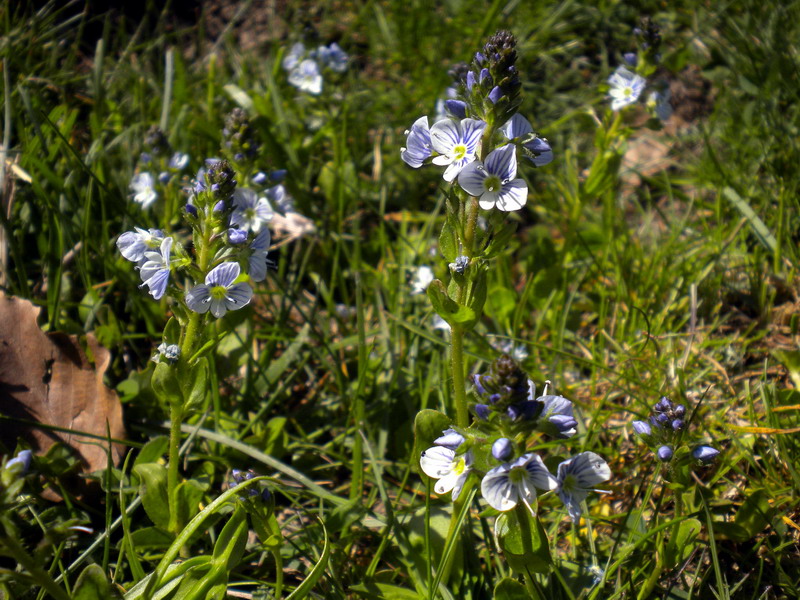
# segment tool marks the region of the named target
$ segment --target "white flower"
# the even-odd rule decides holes
[[[170,236],[162,240],[160,247],[160,251],[156,250],[149,250],[144,253],[145,260],[140,269],[140,275],[143,282],[142,286],[146,285],[149,289],[149,293],[157,300],[162,298],[167,288],[170,271],[170,257],[173,240]]]
[[[420,459],[420,465],[423,472],[430,477],[438,480],[434,487],[436,494],[444,494],[452,490],[452,500],[456,501],[471,470],[472,457],[470,452],[457,456],[455,451],[447,447],[435,446],[423,452]]]
[[[230,224],[235,227],[243,230],[258,233],[262,225],[272,220],[274,215],[273,211],[266,197],[259,197],[253,189],[245,188],[238,188],[234,191],[233,198],[234,209],[230,219]]]
[[[136,202],[141,204],[142,208],[146,208],[156,200],[157,194],[154,188],[154,177],[148,172],[141,172],[134,176],[129,184],[129,188],[134,192],[133,199]]]
[[[305,59],[295,66],[291,71],[288,78],[289,83],[302,91],[315,95],[321,94],[322,88],[322,84],[323,80],[316,61],[309,59]]]
[[[200,284],[187,291],[185,297],[187,305],[191,310],[202,314],[210,311],[216,318],[220,318],[228,311],[241,309],[250,302],[253,294],[252,288],[246,283],[233,283],[240,273],[239,263],[227,262],[219,265],[210,271],[205,278],[205,284]]]
[[[411,295],[416,295],[424,293],[427,288],[434,279],[434,273],[431,267],[423,265],[423,266],[418,267],[410,283],[412,287]]]
[[[126,232],[120,235],[116,243],[119,250],[123,257],[132,262],[139,263],[144,260],[145,252],[159,247],[164,237],[164,231],[153,229],[146,230],[136,227],[134,232]]]
[[[573,522],[578,522],[582,513],[581,503],[587,496],[589,491],[603,492],[592,487],[610,478],[611,472],[605,460],[594,452],[584,452],[559,464],[557,472],[558,494],[566,506]]]
[[[440,155],[433,158],[432,163],[443,166],[448,165],[442,177],[448,182],[452,182],[465,166],[475,160],[475,154],[480,140],[487,125],[483,121],[467,118],[460,121],[449,119],[441,120],[434,124],[430,131],[432,146]]]
[[[612,99],[611,108],[615,111],[635,102],[643,91],[647,81],[642,77],[628,70],[627,68],[621,66],[609,77],[608,82],[610,86],[609,95]]]
[[[282,61],[282,67],[287,71],[293,70],[299,63],[305,53],[305,48],[302,42],[297,42],[291,47],[289,51],[284,57]]]
[[[490,470],[484,477],[481,484],[481,490],[484,498],[490,506],[500,511],[507,511],[512,509],[521,501],[533,512],[531,505],[537,496],[536,488],[549,491],[556,489],[557,485],[556,479],[550,474],[539,455],[532,453],[528,453],[511,462],[503,464]]]
[[[188,165],[190,158],[187,153],[176,152],[171,157],[168,164],[170,168],[177,170],[182,170]]]
[[[486,210],[496,207],[502,211],[510,211],[517,210],[523,207],[527,200],[528,187],[524,180],[516,178],[517,165],[516,156],[516,147],[512,144],[507,144],[489,153],[484,164],[479,161],[475,161],[465,166],[459,175],[458,180],[461,187],[472,196],[478,197],[480,207]]]

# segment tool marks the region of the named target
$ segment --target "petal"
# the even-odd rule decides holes
[[[261,250],[265,251],[268,250],[271,242],[271,235],[268,229],[265,228],[258,233],[253,241],[249,247],[253,250]]]
[[[496,207],[499,197],[499,192],[491,192],[487,191],[479,198],[479,204],[482,209],[486,210],[490,210]]]
[[[167,237],[162,240],[160,248],[163,259],[164,264],[168,265],[170,261],[171,250],[173,243],[172,237]]]
[[[540,154],[532,159],[532,161],[537,167],[546,165],[553,161],[554,156],[552,151],[545,151]]]
[[[185,295],[185,301],[190,310],[202,314],[206,313],[209,310],[211,297],[208,285],[200,284],[187,291]]]
[[[237,262],[227,262],[219,265],[210,271],[206,276],[205,283],[210,286],[218,286],[229,287],[240,274],[240,268]]]
[[[587,496],[586,492],[579,490],[568,492],[561,490],[559,492],[559,496],[567,508],[571,519],[575,523],[579,522],[582,512],[581,503]]]
[[[228,288],[225,300],[227,310],[237,310],[242,308],[249,303],[253,295],[253,289],[246,283],[242,282],[234,285]]]
[[[454,465],[455,451],[445,447],[435,446],[437,447],[430,448],[423,452],[420,458],[420,466],[423,472],[428,476],[432,478],[439,479],[453,471]]]
[[[488,173],[498,176],[504,181],[514,179],[516,175],[517,166],[516,155],[516,147],[512,144],[508,144],[500,148],[495,149],[486,157],[485,166]]]
[[[233,203],[235,207],[244,210],[252,207],[256,205],[257,199],[256,193],[252,189],[246,188],[236,188],[233,194]]]
[[[462,120],[461,124],[463,131],[463,139],[464,143],[467,147],[469,153],[474,153],[487,125],[484,121],[469,118]]]
[[[438,480],[434,487],[434,491],[440,495],[451,491],[451,489],[455,495],[455,488],[459,482],[459,479],[465,478],[463,474],[453,471]],[[463,480],[460,485],[463,486]],[[460,486],[459,491],[460,493]]]
[[[589,489],[598,484],[608,480],[611,476],[611,472],[605,460],[594,452],[583,452],[572,459],[571,471],[575,476],[577,480],[577,485],[585,489]]]
[[[227,310],[226,304],[224,299],[217,299],[212,297],[210,304],[210,311],[215,318],[220,318],[226,314]]]
[[[267,272],[267,253],[262,250],[256,250],[249,258],[249,270],[248,274],[253,281],[258,282],[265,280]]]
[[[455,502],[458,498],[469,475],[470,469],[465,469],[457,479],[453,488],[452,491],[451,499]]]
[[[443,179],[449,183],[450,183],[456,178],[463,168],[465,163],[462,161],[458,161],[450,164],[449,165],[443,174]]]
[[[128,260],[136,263],[144,257],[144,253],[147,248],[146,244],[142,241],[140,235],[134,232],[125,232],[119,236],[116,243],[119,250],[123,257]]]
[[[448,165],[452,163],[452,159],[446,155],[442,154],[442,155],[437,156],[432,159],[432,163],[437,165],[442,166]]]
[[[505,511],[510,510],[515,507],[518,501],[518,492],[516,486],[510,481],[507,465],[502,465],[489,471],[484,477],[481,483],[481,491],[484,498],[489,505],[499,511]]]
[[[508,139],[512,139],[522,137],[532,132],[533,130],[531,125],[525,117],[517,113],[508,121],[503,126],[500,130]]]
[[[460,123],[451,119],[443,119],[434,124],[430,131],[431,137],[431,142],[434,149],[441,154],[447,154],[455,146],[461,142],[463,137]]]
[[[533,453],[529,453],[521,457],[516,462],[522,462],[522,466],[524,466],[533,485],[540,489],[547,490],[555,490],[558,486],[558,481],[547,469],[539,455]]]
[[[166,291],[168,285],[169,275],[169,269],[161,269],[146,281],[146,285],[148,286],[150,294],[157,300],[161,299]]]
[[[521,209],[527,203],[528,187],[524,180],[520,179],[515,179],[503,185],[498,195],[497,206],[501,211],[507,212]]]
[[[462,188],[469,194],[476,197],[480,197],[485,191],[483,182],[487,175],[481,162],[476,160],[465,166],[460,172],[458,176],[458,181]]]

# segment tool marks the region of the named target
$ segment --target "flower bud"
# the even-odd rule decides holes
[[[645,421],[635,420],[632,424],[634,431],[639,435],[652,435],[652,430],[649,424]]]
[[[244,243],[247,239],[248,234],[246,230],[239,229],[233,228],[228,228],[228,239],[230,243],[236,245]]]
[[[16,457],[7,462],[5,469],[15,468],[20,470],[18,474],[23,475],[28,472],[32,459],[32,452],[29,450],[23,450],[18,453]]]
[[[508,438],[498,438],[492,445],[492,450],[491,448],[492,455],[495,459],[501,462],[506,462],[511,458],[513,451],[513,444]]]
[[[664,445],[657,449],[657,458],[663,462],[668,462],[672,459],[673,455],[673,450],[668,446]]]
[[[708,463],[714,460],[718,456],[719,452],[718,450],[712,447],[705,445],[701,445],[694,449],[691,455],[696,459],[704,463]]]
[[[463,119],[466,118],[466,112],[467,106],[465,102],[458,100],[453,99],[449,99],[445,101],[445,109],[451,114],[459,119]]]
[[[443,431],[443,435],[436,439],[435,439],[433,443],[438,446],[443,446],[455,451],[465,440],[464,437],[453,429],[448,429]]]
[[[685,414],[686,410],[684,405],[678,405],[674,408],[673,413],[674,415],[679,418],[683,418]]]
[[[487,404],[476,404],[474,408],[476,415],[482,420],[488,420],[490,411]]]
[[[674,419],[671,424],[672,428],[674,431],[678,431],[682,429],[684,425],[684,421],[680,419]]]

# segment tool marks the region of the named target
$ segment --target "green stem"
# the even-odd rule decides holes
[[[518,523],[520,528],[520,534],[523,546],[523,555],[529,556],[533,555],[532,535],[530,525],[528,509],[523,503],[518,503],[515,509]],[[539,598],[533,579],[530,572],[526,571],[524,575],[525,583],[530,598],[535,599]]]
[[[180,459],[179,452],[181,436],[181,427],[183,419],[183,405],[175,403],[170,408],[170,428],[168,472],[167,475],[169,511],[169,531],[177,536],[181,529],[181,525],[178,521],[178,500],[177,491],[179,475],[178,471]]]
[[[467,209],[465,230],[464,237],[464,250],[467,256],[472,257],[474,252],[474,239],[479,213],[479,204],[477,198],[470,198]]]
[[[466,391],[466,387],[463,363],[463,343],[464,331],[461,326],[456,324],[452,326],[451,337],[451,365],[453,380],[454,392],[454,396],[456,407],[456,423],[458,427],[466,428],[469,424],[469,414],[467,406]]]
[[[48,572],[38,566],[34,560],[17,541],[13,535],[9,535],[6,529],[6,534],[0,543],[5,547],[5,551],[9,555],[31,575],[34,581],[49,593],[55,600],[70,600],[70,596],[64,589],[57,585]]]

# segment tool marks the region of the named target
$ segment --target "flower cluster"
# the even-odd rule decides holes
[[[349,58],[339,45],[334,42],[327,46],[322,45],[308,52],[302,42],[296,42],[282,59],[282,66],[288,73],[288,80],[290,84],[302,91],[314,95],[319,95],[322,91],[323,80],[322,73],[326,67],[336,73],[343,73],[347,71]]]
[[[203,281],[172,295],[178,302],[182,298],[188,310],[201,314],[210,313],[217,318],[248,305],[253,295],[253,288],[241,278],[243,265],[251,281],[264,281],[270,262],[267,257],[270,241],[269,231],[265,225],[272,219],[272,210],[267,200],[248,188],[236,188],[236,175],[226,160],[209,160],[189,191],[190,195],[183,214],[192,227],[196,258],[191,257],[183,244],[160,230],[136,228],[119,236],[117,245],[123,257],[137,265],[143,284],[157,301],[181,285],[171,276],[174,270],[182,270],[193,279]],[[179,356],[177,347],[165,346],[158,353],[168,362],[175,362]]]
[[[574,522],[582,515],[581,503],[596,486],[610,478],[611,472],[605,461],[594,452],[583,452],[560,463],[554,476],[548,469],[539,453],[529,451],[537,431],[559,438],[568,438],[575,435],[577,426],[572,403],[564,397],[548,393],[549,381],[541,397],[536,395],[536,386],[510,357],[503,355],[492,363],[489,374],[473,376],[474,390],[481,401],[473,407],[477,420],[467,430],[447,429],[420,457],[421,470],[427,475],[438,480],[434,489],[439,494],[450,492],[455,501],[472,473],[480,477],[482,497],[491,507],[502,512],[510,510],[522,502],[533,514],[538,490],[543,492],[556,491]]]
[[[546,140],[537,136],[528,120],[516,112],[521,102],[520,91],[521,85],[516,68],[516,44],[511,33],[500,31],[489,39],[482,52],[476,54],[471,66],[466,65],[450,73],[457,81],[447,92],[451,97],[444,101],[446,115],[431,126],[427,116],[419,117],[406,132],[406,145],[401,150],[402,161],[416,169],[429,162],[445,168],[442,178],[449,183],[456,181],[462,190],[479,201],[480,207],[485,210],[498,209],[505,212],[521,209],[527,201],[528,187],[525,181],[517,176],[518,152],[536,166],[542,166],[552,161],[554,153]]]
[[[145,151],[141,153],[136,173],[132,178],[129,184],[133,200],[138,203],[144,208],[149,208],[165,190],[172,181],[177,179],[189,164],[190,156],[185,153],[172,151],[164,133],[157,127],[151,127],[145,138]]]
[[[626,65],[620,65],[608,79],[608,95],[611,101],[611,110],[617,111],[636,102],[642,95],[648,84],[647,78],[653,74],[660,59],[658,51],[661,41],[659,29],[651,20],[645,19],[640,27],[634,28],[634,34],[641,49],[641,54],[630,52],[624,54],[623,59]],[[646,107],[651,114],[663,122],[668,120],[672,113],[669,88],[666,83],[660,82],[652,85],[646,101]]]
[[[658,459],[666,464],[675,460],[683,461],[689,454],[684,434],[687,428],[687,415],[686,407],[682,404],[676,405],[666,397],[662,397],[652,408],[652,413],[648,421],[635,420],[632,425],[635,432],[655,453]],[[690,456],[701,463],[710,463],[718,456],[719,450],[704,444],[694,445]]]

